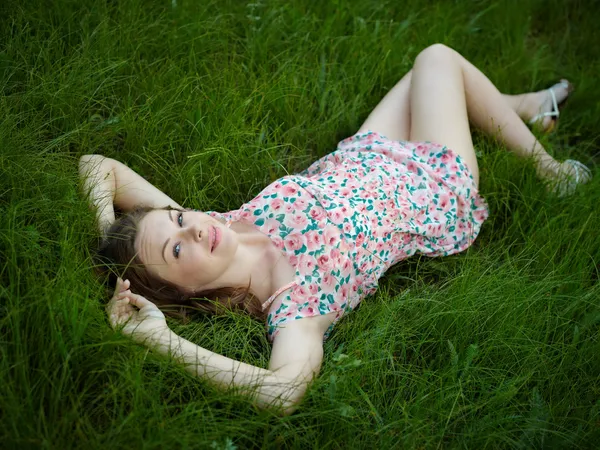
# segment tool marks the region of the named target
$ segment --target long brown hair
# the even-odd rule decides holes
[[[221,314],[228,310],[239,310],[244,311],[255,317],[262,319],[266,319],[266,313],[262,311],[260,300],[250,292],[250,285],[241,287],[226,287],[212,290],[189,293],[184,291],[176,285],[153,274],[144,266],[135,247],[135,242],[140,221],[154,208],[146,207],[137,207],[130,212],[122,216],[111,225],[97,252],[98,267],[101,273],[107,275],[110,285],[115,287],[117,278],[130,279],[131,291],[143,296],[154,303],[167,315],[186,321],[190,313],[199,312],[214,314]]]

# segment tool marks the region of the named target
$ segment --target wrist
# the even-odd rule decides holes
[[[165,328],[156,329],[137,333],[133,332],[132,338],[137,342],[152,348],[156,348],[169,347],[171,342],[176,335],[172,332],[168,326],[163,327]]]

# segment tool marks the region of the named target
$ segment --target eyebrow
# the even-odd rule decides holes
[[[170,238],[167,238],[167,239],[164,244],[162,250],[162,254],[163,260],[164,260],[166,264],[167,262],[165,255],[165,251]],[[173,220],[171,214],[171,210],[168,210],[169,218],[171,223]]]

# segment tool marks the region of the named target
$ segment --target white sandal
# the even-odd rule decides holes
[[[570,83],[566,80],[561,80],[561,81],[548,89],[550,93],[552,101],[552,105],[553,109],[550,111],[538,114],[532,118],[529,122],[530,125],[535,125],[538,121],[542,120],[546,117],[552,117],[556,118],[551,122],[553,123],[544,131],[547,133],[551,132],[553,128],[554,128],[560,114],[560,110],[559,107],[567,100],[569,96],[572,91],[572,87]],[[554,89],[558,87],[559,85],[567,90],[567,97],[559,103],[557,102],[555,92],[554,94]]]
[[[575,170],[574,176],[567,175],[563,174],[561,179],[555,180],[549,183],[549,190],[561,198],[573,194],[579,184],[584,184],[590,181],[592,177],[591,170],[585,165],[579,161],[570,159],[563,161],[573,167]]]

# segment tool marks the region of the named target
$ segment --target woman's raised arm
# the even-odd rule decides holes
[[[164,356],[172,358],[184,366],[187,371],[222,388],[236,388],[253,399],[261,408],[276,408],[283,416],[293,413],[302,399],[309,383],[319,372],[323,356],[323,328],[315,321],[307,319],[294,321],[280,330],[275,339],[268,370],[237,361],[207,350],[177,335],[168,328],[164,315],[153,303],[141,296],[133,293],[129,290],[130,285],[128,280],[123,281],[118,279],[115,294],[107,306],[109,321],[114,328],[120,328],[124,334]]]
[[[89,196],[89,202],[96,210],[99,230],[104,233],[115,220],[114,205],[124,211],[130,211],[133,207],[142,205],[157,208],[161,208],[169,206],[176,208],[183,209],[179,204],[125,165],[113,159],[104,157],[100,155],[85,155],[80,158],[79,165],[79,174],[82,181],[85,194]]]

